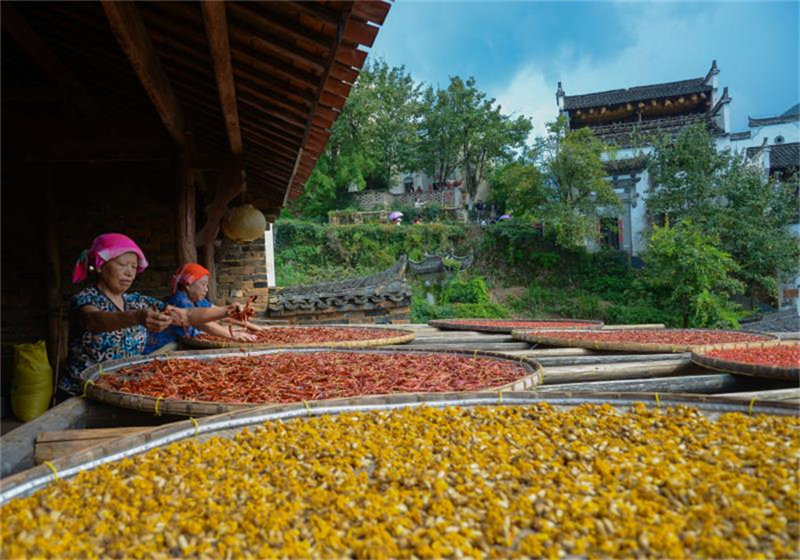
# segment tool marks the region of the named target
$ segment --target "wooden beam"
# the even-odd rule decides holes
[[[2,27],[17,43],[25,54],[63,91],[67,93],[66,97],[72,99],[79,109],[87,116],[94,118],[98,118],[98,112],[95,104],[82,87],[39,35],[29,26],[24,18],[10,2],[2,2]]]
[[[212,243],[218,233],[221,219],[227,211],[228,204],[241,193],[244,187],[242,175],[242,165],[240,160],[232,158],[221,172],[216,186],[214,199],[206,208],[206,221],[203,227],[196,235],[196,246],[203,246]]]
[[[121,2],[110,0],[100,0],[113,32],[171,136],[179,146],[187,146],[186,129],[186,121],[175,94],[153,45],[136,6],[133,2]]]
[[[214,67],[216,82],[227,133],[231,150],[234,156],[239,157],[243,151],[243,145],[239,119],[227,26],[226,7],[226,2],[202,2],[201,6]]]
[[[215,245],[213,241],[205,244],[201,247],[202,266],[209,270],[209,278],[207,298],[210,302],[214,303],[217,298],[217,285],[216,274],[215,251]]]

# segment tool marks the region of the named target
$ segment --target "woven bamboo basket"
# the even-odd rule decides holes
[[[741,375],[777,379],[782,379],[800,381],[800,364],[795,367],[788,367],[761,365],[721,359],[705,355],[706,352],[724,348],[714,345],[708,345],[700,347],[695,347],[691,357],[692,361],[700,366]],[[800,346],[800,341],[771,340],[763,342],[728,345],[723,349],[740,348],[765,348],[779,346]]]
[[[712,420],[724,413],[763,414],[797,417],[800,413],[795,405],[781,402],[759,402],[749,403],[725,398],[675,394],[663,395],[639,393],[550,393],[524,392],[508,393],[487,392],[403,394],[340,399],[291,404],[262,406],[215,416],[172,423],[147,432],[128,436],[69,455],[0,480],[0,505],[42,489],[57,479],[68,479],[82,472],[182,440],[196,438],[201,442],[213,437],[232,437],[245,427],[258,425],[271,421],[282,421],[310,416],[427,406],[437,407],[456,406],[528,406],[540,403],[548,403],[561,410],[584,404],[607,404],[626,411],[634,403],[641,403],[650,408],[683,405],[695,407]]]
[[[327,348],[363,348],[401,344],[409,342],[415,338],[415,332],[398,329],[385,329],[387,336],[382,338],[350,341],[341,341],[294,343],[269,343],[222,341],[211,341],[199,340],[194,337],[185,337],[180,339],[181,344],[186,347],[204,349],[227,348],[246,348],[250,349],[263,348],[299,348],[306,347]],[[357,329],[367,330],[373,327],[356,326],[336,327],[356,330]],[[292,329],[305,328],[302,326],[271,326],[272,329],[294,328]],[[318,328],[309,326],[306,328]]]
[[[500,386],[486,387],[485,391],[523,391],[534,388],[543,381],[544,371],[540,363],[528,358],[511,358],[503,354],[485,351],[433,350],[404,348],[400,349],[356,349],[352,350],[319,348],[305,348],[301,349],[265,349],[248,351],[234,350],[215,350],[180,352],[152,357],[146,356],[105,362],[88,368],[80,374],[84,384],[84,394],[92,399],[122,407],[161,414],[196,417],[215,415],[264,405],[270,403],[249,403],[243,404],[189,400],[180,400],[114,391],[95,385],[94,381],[102,375],[110,374],[123,367],[141,364],[157,360],[168,360],[194,359],[209,360],[220,357],[253,356],[267,356],[283,352],[314,353],[321,351],[332,352],[353,352],[373,354],[413,354],[422,355],[439,354],[472,357],[479,357],[521,366],[526,372],[525,376],[514,382]]]
[[[657,343],[612,342],[597,340],[576,340],[554,336],[547,331],[513,330],[512,339],[538,344],[544,344],[550,346],[583,348],[599,350],[640,353],[669,353],[690,352],[701,345]],[[739,331],[729,331],[709,329],[679,329],[694,331],[732,332],[739,333]],[[726,343],[715,345],[715,348],[723,348],[734,347],[738,343]],[[770,340],[778,338],[772,335],[759,333],[758,335]]]
[[[601,321],[577,319],[537,319],[513,321],[498,320],[495,322],[545,323],[545,325],[540,327],[527,327],[523,325],[516,326],[492,325],[488,325],[484,323],[469,323],[469,321],[488,321],[483,319],[465,319],[461,320],[432,320],[428,322],[428,325],[444,330],[458,330],[497,333],[510,333],[514,330],[556,328],[559,330],[588,329],[601,329],[605,324]],[[546,323],[562,323],[564,322],[572,322],[581,323],[581,326],[567,327],[548,327]]]

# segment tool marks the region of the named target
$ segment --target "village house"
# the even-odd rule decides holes
[[[684,127],[698,122],[706,124],[713,135],[718,150],[729,149],[744,155],[767,174],[784,178],[798,169],[800,138],[800,106],[796,105],[781,115],[767,118],[748,118],[748,131],[732,132],[730,125],[730,110],[732,98],[725,86],[720,93],[719,78],[720,71],[714,60],[706,75],[685,80],[577,95],[567,95],[559,81],[556,96],[559,113],[567,117],[571,130],[588,127],[602,140],[616,147],[615,158],[607,157],[606,169],[609,179],[622,203],[621,210],[600,216],[601,244],[626,252],[636,261],[645,248],[644,234],[649,226],[646,211],[647,196],[652,186],[645,157],[654,150],[646,141],[647,133],[662,132],[676,134]],[[799,278],[781,287],[781,306],[788,306],[797,302]],[[800,226],[793,226],[794,230],[800,233]]]

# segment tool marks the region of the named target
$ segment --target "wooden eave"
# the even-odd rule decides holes
[[[391,5],[384,0],[371,0],[354,2],[319,0],[311,2],[225,2],[224,14],[216,7],[203,7],[200,2],[137,2],[124,7],[95,3],[9,3],[65,67],[50,78],[51,86],[61,90],[69,83],[73,100],[85,113],[96,110],[101,121],[139,120],[164,126],[157,145],[166,137],[172,137],[177,153],[188,153],[199,173],[222,172],[218,165],[198,160],[207,156],[212,162],[238,158],[245,172],[248,197],[272,212],[300,194],[329,137],[333,125],[367,56],[362,47],[371,47]],[[132,56],[120,37],[131,19],[141,22],[147,44]],[[147,57],[149,47],[153,56],[149,71],[164,77],[161,92],[154,92],[131,56]],[[110,20],[112,12],[126,15],[115,23]]]

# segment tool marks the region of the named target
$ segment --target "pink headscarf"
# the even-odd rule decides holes
[[[138,258],[137,274],[147,269],[148,263],[143,252],[135,242],[125,235],[114,233],[108,233],[96,237],[88,250],[83,251],[73,270],[73,283],[83,282],[87,277],[90,269],[97,270],[107,262],[125,253],[132,252],[136,254]]]
[[[205,276],[208,276],[210,273],[207,269],[196,263],[187,263],[178,268],[178,269],[172,278],[172,294],[176,293],[179,285],[182,284],[188,286]]]

